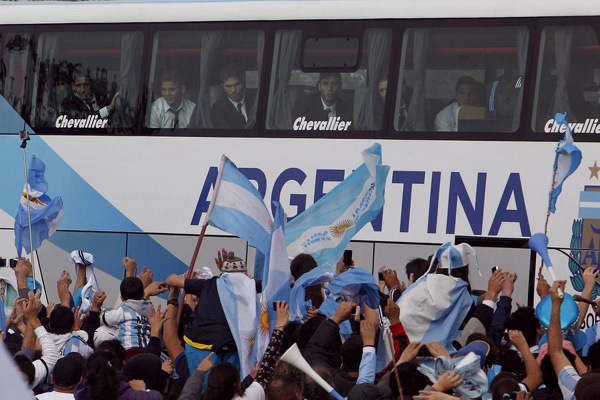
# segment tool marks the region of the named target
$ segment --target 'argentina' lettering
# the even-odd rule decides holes
[[[460,172],[451,172],[446,178],[448,189],[448,198],[444,200],[440,196],[444,175],[439,171],[392,171],[392,184],[387,188],[388,200],[384,207],[397,207],[397,203],[389,201],[389,193],[396,184],[402,184],[400,207],[399,233],[409,233],[416,223],[409,218],[413,207],[412,200],[415,194],[420,196],[419,206],[427,208],[427,219],[415,222],[423,224],[427,234],[436,234],[438,230],[438,217],[440,207],[447,206],[445,234],[459,234],[484,235],[484,205],[488,203],[497,204],[487,235],[497,237],[503,224],[517,223],[522,237],[529,237],[531,232],[520,174],[516,172],[510,173],[497,203],[486,197],[486,188],[489,184],[487,173],[478,172],[475,190],[467,188]],[[287,168],[280,173],[271,188],[271,201],[281,201],[282,187],[287,184],[297,185],[300,190],[289,194],[289,201],[282,201],[296,207],[296,215],[288,218],[288,220],[302,213],[307,207],[307,189],[301,189],[307,177],[306,172],[296,168]],[[210,192],[214,187],[218,173],[217,166],[209,167],[190,225],[198,225],[203,214],[208,210],[210,203]],[[315,173],[314,202],[318,201],[324,194],[323,182],[342,182],[345,170],[317,169]],[[269,184],[263,171],[257,168],[240,168],[241,172],[249,179],[255,182],[261,195],[265,198]],[[352,213],[355,222],[361,216],[371,203],[375,188],[373,183]],[[464,214],[471,232],[457,232],[456,226],[459,207]],[[328,232],[324,231],[309,238],[301,246],[306,247],[319,241],[332,240]],[[383,210],[372,222],[373,232],[383,232]],[[510,204],[514,205],[509,209]]]

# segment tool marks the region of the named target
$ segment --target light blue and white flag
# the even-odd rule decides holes
[[[306,316],[313,303],[305,301],[305,287],[316,285],[321,285],[334,279],[334,269],[331,265],[327,264],[313,269],[303,275],[296,281],[291,289],[289,297],[289,308],[292,321],[301,322]]]
[[[441,274],[427,274],[422,277],[405,291],[398,301],[401,311],[400,319],[411,342],[416,341],[423,343],[438,342],[450,349],[453,340],[457,331],[470,309],[473,303],[467,288],[467,283],[461,279]]]
[[[240,376],[248,376],[255,359],[254,351],[255,347],[257,322],[256,307],[256,293],[255,282],[244,273],[224,273],[217,281],[217,289],[221,304],[236,345],[240,361]]]
[[[237,236],[245,240],[252,246],[264,254],[268,254],[271,238],[272,219],[260,193],[256,188],[237,168],[227,157],[223,155],[213,196],[206,217],[210,225]]]
[[[270,341],[270,336],[275,328],[276,320],[276,313],[273,309],[273,302],[283,300],[289,303],[290,286],[290,263],[285,242],[284,229],[284,211],[280,203],[275,203],[276,210],[274,218],[274,222],[271,240],[270,252],[264,263],[265,267],[263,273],[263,286],[260,310],[260,317],[258,323],[257,342],[258,346],[257,353],[257,359],[260,360]]]
[[[382,165],[380,144],[376,143],[362,153],[364,161],[354,172],[318,201],[287,224],[286,229],[286,241],[290,258],[302,253],[310,254],[316,260],[318,265],[330,264],[335,265],[342,255],[348,243],[357,232],[367,223],[373,220],[381,210],[384,204],[384,192],[389,166]]]
[[[27,196],[27,188],[25,183],[20,201],[18,213],[15,218],[14,230],[15,236],[15,244],[19,258],[21,257],[23,247],[28,255],[32,247],[34,251],[40,247],[43,241],[53,234],[58,228],[64,216],[62,197],[56,197],[53,199],[46,194],[48,190],[48,184],[45,178],[45,173],[46,167],[42,160],[38,158],[34,155],[29,166],[28,176],[29,188],[29,199]],[[29,224],[27,211],[28,203],[30,208],[31,222],[32,246],[30,245]]]
[[[556,201],[562,190],[563,183],[578,167],[582,160],[582,153],[574,144],[571,128],[566,120],[566,113],[557,113],[555,117],[555,122],[561,125],[565,124],[566,128],[564,139],[560,141],[556,150],[556,154],[553,167],[555,171],[552,187],[549,196],[549,211],[555,214],[556,208]]]

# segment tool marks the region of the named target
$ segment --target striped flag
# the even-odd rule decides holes
[[[293,257],[301,253],[310,254],[316,260],[318,265],[330,264],[335,265],[342,255],[347,245],[354,235],[367,223],[373,220],[383,208],[385,184],[389,170],[389,166],[382,165],[381,145],[376,143],[362,152],[364,162],[352,174],[310,207],[287,224],[286,229],[286,241],[288,248],[288,254]]]
[[[206,217],[210,225],[237,236],[247,241],[249,245],[254,247],[264,254],[268,254],[271,238],[272,219],[261,195],[256,188],[237,168],[227,157],[223,155],[212,199]]]
[[[555,122],[566,127],[564,139],[560,141],[556,151],[554,166],[555,173],[554,174],[553,185],[550,192],[549,209],[554,214],[556,210],[556,201],[562,190],[563,183],[578,167],[582,160],[582,153],[574,144],[571,129],[566,120],[566,113],[557,113],[555,116]]]

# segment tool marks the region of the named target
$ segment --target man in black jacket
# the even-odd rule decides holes
[[[214,128],[235,129],[245,129],[249,128],[248,124],[251,114],[251,110],[254,103],[254,97],[246,91],[244,72],[236,64],[231,64],[222,70],[220,75],[221,83],[226,97],[214,103],[211,108],[211,117]]]
[[[115,108],[118,93],[115,94],[109,104],[105,106],[100,106],[93,89],[93,83],[88,74],[84,72],[81,68],[76,68],[73,73],[73,78],[71,86],[73,92],[63,100],[61,104],[61,110],[63,114],[66,114],[68,118],[77,119],[84,119],[88,116],[93,115],[98,115],[98,117],[103,119],[108,117]]]
[[[299,105],[295,111],[295,118],[304,117],[308,121],[326,121],[332,118],[340,117],[340,121],[352,122],[353,116],[353,109],[351,103],[339,97],[342,86],[341,74],[336,72],[319,73],[319,79],[317,86],[319,93],[307,96]]]

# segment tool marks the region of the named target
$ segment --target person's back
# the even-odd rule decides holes
[[[93,349],[88,345],[88,334],[84,331],[71,331],[75,321],[73,312],[67,307],[58,304],[52,311],[49,324],[50,328],[50,334],[58,349],[61,356],[65,356],[73,352],[80,353],[85,359],[93,353]]]
[[[122,281],[120,286],[121,298],[124,302],[116,310],[106,311],[101,315],[101,323],[105,325],[118,327],[117,335],[124,348],[127,350],[134,348],[144,348],[148,345],[150,334],[150,324],[147,317],[151,311],[151,303],[143,299],[144,295],[144,289],[142,281],[136,277],[127,277]]]

